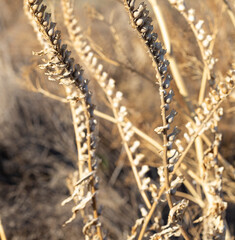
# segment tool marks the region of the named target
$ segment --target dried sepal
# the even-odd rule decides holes
[[[175,224],[181,224],[183,217],[187,207],[188,207],[189,201],[185,199],[182,199],[180,202],[176,203],[172,209],[170,211],[168,217],[168,225]]]
[[[127,240],[134,240],[137,234],[137,229],[143,224],[144,220],[144,218],[140,218],[136,220],[135,225],[132,227],[131,231],[131,235],[128,235]]]
[[[153,130],[158,134],[162,134],[164,131],[169,130],[169,124],[166,124],[168,125],[158,127]]]

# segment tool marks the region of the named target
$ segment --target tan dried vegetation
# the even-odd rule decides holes
[[[4,187],[0,194],[6,196],[7,201],[2,201],[0,231],[1,239],[70,239],[126,239],[130,240],[197,239],[209,240],[216,239],[234,240],[234,217],[235,190],[234,151],[234,118],[235,46],[235,1],[147,0],[143,2],[133,0],[91,1],[83,6],[83,1],[63,0],[59,1],[23,0],[23,9],[37,36],[37,40],[29,29],[18,3],[15,10],[13,1],[4,1],[0,5],[2,13],[0,24],[2,29],[1,52],[1,128],[5,129],[1,135],[1,182]],[[19,218],[17,227],[14,221],[22,213],[31,215],[28,219]],[[43,194],[43,186],[50,189],[52,195]],[[17,13],[19,23],[9,16]],[[11,168],[18,160],[19,170]],[[25,120],[23,131],[21,126],[19,118]],[[30,147],[31,143],[38,147],[36,152]],[[21,50],[14,50],[14,40]],[[41,230],[45,218],[46,231]],[[33,234],[30,226],[38,226]],[[39,205],[41,195],[45,204]],[[36,199],[31,198],[34,191]],[[39,223],[35,224],[33,219],[37,219]],[[42,180],[43,173],[47,181]],[[53,199],[53,190],[57,195]],[[33,56],[28,55],[34,50]]]

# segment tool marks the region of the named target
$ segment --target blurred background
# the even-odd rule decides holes
[[[40,62],[39,58],[32,55],[32,51],[40,51],[41,48],[23,10],[23,0],[0,0],[0,216],[7,238],[16,240],[27,239],[79,239],[83,223],[80,217],[65,227],[61,226],[71,215],[72,203],[61,207],[61,202],[70,195],[65,181],[76,169],[76,150],[70,110],[67,104],[47,97],[40,92],[47,91],[64,98],[63,89],[48,81],[37,66]],[[124,93],[124,102],[129,110],[131,120],[143,131],[153,138],[158,138],[152,130],[161,123],[159,108],[158,88],[155,83],[155,77],[147,51],[130,25],[128,16],[121,1],[115,0],[74,0],[76,14],[92,45],[97,51],[102,53],[101,60],[117,83],[117,88]],[[103,207],[101,220],[111,239],[125,239],[138,216],[138,206],[141,202],[132,174],[115,125],[98,117],[98,132],[99,139],[97,153],[100,160],[100,169],[98,173],[100,178],[99,205]],[[181,15],[164,0],[158,0],[170,34],[175,56],[181,73],[188,87],[194,104],[196,104],[203,69],[203,65],[194,35]],[[225,74],[235,57],[235,31],[227,12],[223,0],[187,0],[186,5],[195,9],[197,18],[205,20],[205,29],[210,33],[217,32],[213,55],[218,59],[216,66],[216,76],[220,79]],[[235,153],[234,117],[235,99],[233,94],[224,105],[224,116],[220,126],[223,137],[221,152],[226,159],[234,165]],[[60,1],[56,0],[46,1],[58,28],[62,31],[62,39],[72,48],[63,22]],[[99,111],[112,115],[105,97],[92,77],[86,70],[85,75],[91,81],[90,86],[94,95],[93,99]],[[227,192],[225,199],[229,202],[227,218],[230,228],[234,234],[235,222],[235,194]],[[144,163],[157,168],[161,163],[157,156],[144,143],[142,151],[147,155]],[[179,109],[184,104],[176,89],[175,109]],[[161,38],[157,23],[151,11],[156,30]],[[228,1],[234,12],[235,1]],[[178,119],[179,128],[186,120]],[[80,61],[74,50],[73,57]]]

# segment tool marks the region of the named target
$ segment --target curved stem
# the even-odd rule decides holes
[[[185,157],[189,150],[193,144],[196,138],[201,131],[205,125],[210,119],[213,115],[214,113],[219,107],[223,101],[225,99],[221,99],[220,101],[214,108],[206,118],[201,125],[194,134],[191,139],[191,140],[181,156],[175,165],[174,169],[170,176],[170,180],[171,180],[176,171],[179,167],[181,163]],[[152,206],[148,214],[145,219],[139,235],[138,240],[142,240],[143,237],[148,224],[157,206],[159,200],[162,195],[165,191],[166,187],[166,183],[160,190],[157,197],[152,205]]]
[[[82,99],[82,103],[84,111],[84,114],[86,118],[87,139],[88,155],[88,166],[89,172],[92,172],[93,170],[92,164],[91,147],[91,139],[90,122],[90,115],[87,109],[87,107],[84,99]],[[92,175],[91,180],[91,191],[93,195],[92,202],[93,213],[94,219],[98,219],[97,205],[96,200],[96,194],[95,196],[96,191],[94,182],[94,178]],[[97,234],[100,240],[103,240],[101,228],[99,224],[97,226],[96,224]]]
[[[125,149],[131,166],[136,182],[140,193],[145,203],[149,210],[151,208],[151,204],[144,190],[142,190],[142,187],[141,180],[138,173],[136,166],[135,166],[133,157],[131,153],[128,145],[125,139],[123,130],[120,122],[118,121],[116,122],[119,132],[119,133],[122,139],[123,143]],[[112,109],[115,119],[118,119],[118,113],[117,111],[113,106]],[[112,100],[109,96],[108,99],[111,104],[112,107],[113,105]]]

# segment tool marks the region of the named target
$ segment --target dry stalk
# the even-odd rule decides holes
[[[99,239],[103,239],[98,216],[96,199],[97,183],[97,179],[95,179],[95,173],[97,162],[95,155],[95,147],[96,141],[94,132],[96,123],[94,116],[94,106],[91,101],[91,93],[88,89],[88,81],[82,77],[83,71],[80,66],[76,64],[74,66],[74,59],[70,58],[71,52],[67,51],[67,46],[61,44],[60,31],[55,29],[55,23],[51,22],[50,15],[46,11],[46,5],[42,4],[42,0],[29,0],[25,2],[25,9],[34,28],[39,35],[40,43],[42,44],[43,50],[35,55],[47,56],[47,60],[44,60],[45,63],[40,65],[40,68],[45,69],[49,80],[56,81],[60,84],[64,85],[66,90],[67,95],[70,102],[73,118],[79,158],[78,162],[80,174],[80,179],[85,179],[82,184],[74,186],[74,192],[71,197],[65,200],[63,204],[73,199],[78,203],[73,209],[73,217],[66,222],[70,222],[75,217],[77,212],[84,209],[91,202],[93,214],[92,215],[88,214],[86,217],[85,222],[84,234],[90,237],[95,237]]]
[[[168,0],[171,5],[180,12],[185,19],[186,21],[189,25],[194,34],[201,54],[202,60],[204,64],[203,77],[202,75],[201,86],[199,96],[199,103],[200,105],[203,101],[205,94],[206,88],[206,84],[208,80],[211,80],[211,72],[213,68],[216,61],[216,59],[212,57],[212,50],[210,46],[213,41],[212,41],[215,36],[207,35],[206,36],[205,31],[203,28],[204,20],[199,19],[196,23],[195,10],[191,8],[191,9],[187,10],[185,5],[185,1],[183,0]],[[212,85],[213,81],[212,79],[211,83]]]
[[[125,6],[129,14],[130,19],[133,27],[137,30],[139,35],[147,47],[155,69],[156,73],[157,82],[159,86],[159,91],[161,102],[161,113],[163,126],[156,128],[155,130],[158,134],[162,134],[163,138],[163,153],[162,151],[164,177],[162,177],[164,183],[166,188],[166,195],[168,204],[170,208],[170,213],[177,207],[173,205],[170,188],[169,171],[174,171],[175,167],[174,166],[177,159],[173,156],[179,155],[178,154],[177,150],[171,148],[177,135],[179,131],[175,126],[174,130],[168,135],[168,130],[170,129],[170,125],[173,121],[176,114],[175,110],[171,111],[170,115],[166,116],[166,111],[169,110],[169,105],[172,101],[174,94],[171,88],[167,93],[167,90],[170,86],[170,80],[172,80],[171,76],[167,72],[167,68],[169,63],[164,57],[166,50],[163,49],[160,42],[157,41],[157,34],[153,32],[153,26],[151,25],[152,19],[148,16],[149,12],[147,11],[145,3],[140,3],[137,9],[135,9],[135,1],[129,1],[124,1]],[[181,233],[185,239],[189,239],[188,235],[181,225],[179,226]],[[187,204],[183,207],[182,209],[187,207]],[[140,240],[143,236],[139,235]],[[176,216],[176,218],[180,216]]]
[[[2,223],[2,222],[0,217],[0,239],[3,240],[7,240],[4,229]]]
[[[119,91],[115,92],[115,80],[109,77],[108,73],[104,71],[103,66],[94,55],[94,51],[89,44],[80,27],[77,20],[74,15],[70,0],[62,0],[63,12],[64,14],[65,24],[68,30],[72,44],[73,44],[75,49],[82,60],[87,67],[93,74],[98,83],[103,90],[109,102],[113,112],[114,118],[118,128],[125,149],[139,190],[146,205],[148,209],[152,206],[147,196],[145,191],[149,189],[148,182],[149,180],[144,177],[144,173],[148,170],[145,165],[140,172],[137,168],[140,162],[143,159],[144,155],[137,152],[140,144],[140,142],[135,140],[132,144],[131,141],[134,132],[133,125],[127,117],[127,111],[126,107],[120,104],[123,94]]]
[[[211,126],[212,127],[214,114],[216,114],[218,120],[222,116],[220,115],[220,111],[216,112],[222,103],[226,98],[232,91],[234,88],[234,75],[226,79],[226,83],[225,81],[222,85],[224,88],[223,87],[223,91],[221,91],[221,87],[218,91],[218,95],[213,90],[212,92],[213,94],[209,95],[214,99],[215,96],[218,96],[215,100],[213,108],[210,112],[210,114],[206,115],[206,116],[203,121],[194,133],[192,137],[191,135],[190,141],[178,160],[170,177],[170,182],[173,176],[173,175],[178,168],[185,157],[187,153],[197,137],[200,135]],[[143,237],[148,224],[157,206],[159,200],[166,188],[166,184],[162,186],[155,201],[152,205],[152,207],[146,217],[141,230],[138,240],[141,240]]]
[[[223,0],[223,2],[225,5],[227,9],[228,14],[235,29],[235,16],[234,12],[233,12],[231,7],[228,1],[227,0]]]
[[[205,32],[202,27],[204,21],[200,20],[195,24],[195,10],[186,11],[184,0],[168,0],[172,5],[180,12],[189,24],[196,38],[201,54],[204,65],[204,70],[201,83],[198,108],[194,111],[193,107],[188,106],[192,114],[188,122],[182,139],[176,139],[179,131],[176,126],[170,134],[170,128],[177,113],[173,109],[167,116],[174,94],[170,88],[171,76],[167,73],[169,62],[163,57],[166,53],[153,30],[152,21],[146,8],[146,3],[141,3],[135,10],[135,0],[123,0],[132,24],[148,49],[156,74],[157,83],[159,87],[162,126],[156,128],[155,132],[162,135],[162,144],[142,132],[131,123],[127,117],[127,108],[121,104],[123,94],[115,89],[115,81],[104,71],[103,66],[95,56],[96,51],[83,33],[74,15],[70,0],[62,0],[64,19],[73,45],[79,56],[102,88],[110,104],[113,113],[113,117],[95,110],[91,100],[91,93],[88,89],[88,80],[83,78],[83,71],[79,65],[75,65],[66,46],[61,44],[60,33],[50,18],[50,14],[45,12],[46,5],[42,4],[42,0],[25,0],[25,10],[44,50],[34,54],[48,57],[40,67],[45,70],[49,80],[56,81],[64,86],[67,96],[67,100],[49,93],[38,86],[38,91],[57,100],[70,103],[76,140],[78,160],[78,170],[70,183],[71,196],[63,201],[62,205],[73,200],[76,204],[73,210],[73,215],[66,223],[70,222],[76,217],[77,211],[81,212],[84,222],[83,232],[87,239],[103,239],[97,207],[97,179],[96,175],[97,165],[95,154],[96,143],[95,128],[96,122],[94,115],[101,117],[116,124],[129,160],[140,193],[149,211],[144,208],[140,208],[142,217],[136,220],[128,240],[136,239],[141,240],[152,230],[156,232],[148,239],[168,239],[173,236],[181,235],[186,239],[192,239],[182,225],[186,221],[190,211],[185,214],[189,205],[197,204],[196,208],[204,209],[203,216],[192,223],[201,223],[201,228],[196,239],[203,232],[203,239],[225,239],[226,222],[224,216],[227,205],[222,196],[222,177],[223,167],[218,166],[218,159],[222,159],[226,167],[230,169],[230,165],[219,155],[219,144],[222,136],[218,132],[218,124],[223,114],[222,104],[227,98],[234,88],[235,74],[233,68],[225,79],[216,86],[212,84],[207,98],[204,98],[207,80],[210,79],[215,60],[212,56],[213,38],[209,35],[205,36]],[[149,167],[145,164],[140,170],[140,164],[144,156],[139,151],[140,142],[132,140],[135,133],[144,139],[160,152],[162,158],[163,166],[158,168],[160,179],[159,185],[152,179],[146,177]],[[189,101],[189,96],[186,87],[177,70],[172,54],[170,41],[164,21],[156,2],[157,1],[149,0],[157,16],[165,43],[170,52],[170,59],[173,63],[172,71],[175,76],[181,94]],[[154,224],[146,231],[150,220],[154,215],[156,208],[166,197],[169,208],[168,221],[166,225],[159,224],[158,215],[154,220]],[[194,143],[195,144],[197,157],[199,161],[200,177],[183,162]],[[205,134],[206,130],[211,130],[214,135],[214,140],[212,144]],[[189,193],[176,190],[183,182]],[[208,149],[204,152],[202,140],[208,145]],[[196,187],[191,184],[190,179],[196,180]],[[177,203],[174,196],[181,198]],[[111,30],[116,34],[115,29],[110,25]],[[151,198],[147,195],[147,191],[152,194]],[[113,64],[113,60],[105,59]],[[181,176],[182,172],[185,177]],[[196,166],[194,162],[192,166]]]
[[[171,43],[170,38],[166,24],[160,8],[157,0],[149,0],[150,3],[153,9],[154,13],[159,25],[164,44],[166,48],[167,52],[167,56],[169,60],[170,64],[170,68],[175,82],[181,95],[183,96],[185,101],[189,108],[189,110],[193,111],[193,107],[191,102],[190,99],[188,90],[186,85],[181,75],[175,59],[174,56],[173,49]]]
[[[195,202],[201,206],[203,209],[205,204],[204,203],[201,199],[197,192],[194,189],[194,188],[186,178],[184,182],[185,187],[189,190],[192,195],[193,196],[180,192],[176,192],[175,196],[188,196],[187,199],[188,199]],[[192,171],[186,168],[188,167],[183,163],[182,162],[181,167],[179,174],[178,172],[177,174],[178,176],[182,174],[182,171],[184,176],[188,175],[193,179],[199,184],[203,187],[203,183],[201,179]],[[37,88],[34,88],[33,90],[41,93],[46,96],[50,98],[64,103],[68,103],[69,101],[68,99],[60,97],[49,92],[43,89],[37,83]],[[155,148],[156,147],[158,143],[154,139],[150,137],[134,126],[133,127],[133,131],[143,139]],[[99,117],[108,121],[116,124],[116,119],[106,114],[96,110],[94,110],[94,112],[95,116]],[[161,146],[160,148],[157,148],[158,152],[163,150]],[[226,166],[225,167],[227,170],[226,162],[222,164]],[[222,156],[218,154],[218,159]],[[229,167],[233,167],[231,166],[229,165]]]

